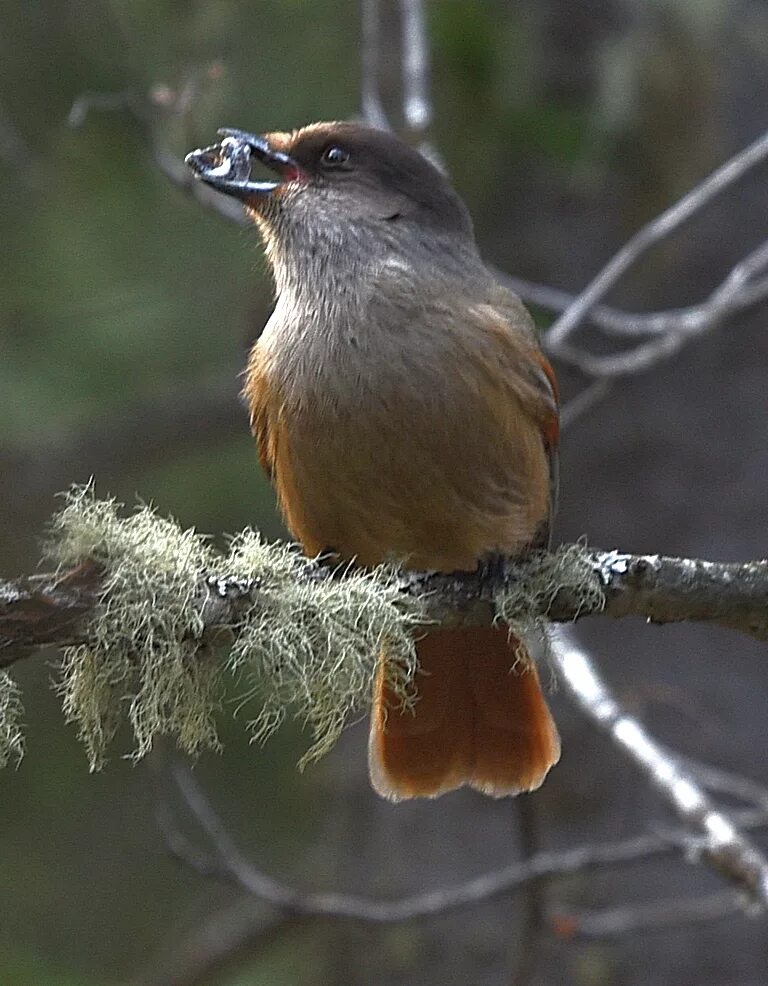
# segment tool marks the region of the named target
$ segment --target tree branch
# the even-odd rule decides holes
[[[691,846],[692,856],[701,858],[763,906],[768,905],[768,862],[758,848],[740,832],[731,818],[716,808],[707,794],[681,762],[653,738],[640,721],[631,715],[614,699],[589,657],[579,645],[571,631],[559,631],[552,642],[552,654],[560,677],[579,706],[600,729],[608,734],[615,746],[632,759],[686,825],[699,834]]]
[[[613,551],[592,551],[573,545],[550,554],[536,554],[525,560],[508,560],[506,575],[493,580],[481,579],[473,573],[446,574],[401,572],[398,583],[404,599],[421,598],[430,626],[491,625],[503,612],[505,594],[521,584],[537,585],[530,600],[532,608],[526,615],[558,622],[572,622],[596,613],[612,617],[640,616],[655,624],[686,621],[715,623],[768,641],[768,562],[720,563],[691,559],[626,554]],[[50,644],[64,646],[87,642],[87,619],[103,593],[102,570],[94,560],[62,573],[48,573],[0,582],[0,668],[9,666],[36,648]],[[213,575],[198,586],[197,605],[207,633],[235,632],[244,611],[258,602],[263,586],[228,582]],[[297,578],[309,583],[345,575],[324,565],[308,561],[297,566]]]
[[[378,81],[381,25],[379,0],[362,0],[361,11],[361,116],[370,126],[385,130],[391,129],[380,95]]]
[[[427,38],[426,21],[423,0],[400,0],[402,27],[402,97],[404,118],[407,129],[414,134],[425,134],[432,122],[432,109],[429,86],[429,48]]]
[[[602,939],[644,930],[664,930],[716,920],[733,915],[745,915],[743,895],[732,891],[721,891],[714,894],[686,899],[661,900],[645,904],[633,904],[602,910],[558,914],[552,916],[551,921],[554,929],[559,936],[570,939]]]
[[[750,170],[768,158],[768,133],[763,135],[720,167],[668,209],[635,233],[554,324],[548,334],[548,343],[552,351],[558,351],[582,322],[592,307],[605,296],[621,277],[649,248],[669,235],[719,194],[731,186]]]
[[[161,826],[170,852],[179,860],[201,874],[238,887],[254,898],[290,914],[351,920],[379,924],[395,923],[434,916],[509,894],[537,880],[568,876],[588,870],[640,861],[691,850],[691,835],[680,831],[640,835],[617,842],[578,846],[570,849],[539,852],[527,859],[510,863],[453,886],[388,900],[341,893],[315,893],[297,889],[272,878],[244,858],[189,769],[177,763],[172,767],[172,776],[186,808],[205,836],[210,848],[203,853],[179,832],[171,815],[165,810],[160,817]],[[768,816],[763,809],[735,812],[735,817],[745,829],[768,824]]]
[[[213,977],[219,977],[247,960],[253,960],[299,924],[298,918],[273,913],[247,898],[209,916],[180,942],[175,943],[169,953],[154,961],[150,969],[130,981],[130,986],[209,986]]]

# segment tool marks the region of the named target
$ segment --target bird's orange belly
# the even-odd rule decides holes
[[[331,550],[366,567],[390,560],[411,568],[442,570],[473,569],[482,557],[495,551],[514,555],[534,540],[548,512],[548,486],[543,451],[536,470],[541,482],[527,485],[535,496],[519,497],[516,483],[510,482],[507,488],[495,478],[493,456],[486,456],[476,448],[441,457],[438,453],[425,458],[422,447],[395,433],[373,436],[366,430],[346,437],[295,428],[276,458],[274,479],[287,526],[309,555]],[[521,471],[530,471],[531,463],[519,453]]]

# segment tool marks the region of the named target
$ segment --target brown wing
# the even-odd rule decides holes
[[[256,441],[260,464],[269,478],[273,481],[276,455],[276,437],[270,425],[270,421],[274,396],[271,392],[259,349],[257,344],[251,352],[246,373],[246,382],[241,394],[249,407],[251,430]]]
[[[549,547],[552,523],[556,512],[559,492],[559,388],[553,368],[539,348],[537,330],[531,316],[517,295],[500,285],[496,284],[488,306],[482,306],[485,312],[495,311],[496,319],[486,316],[477,322],[479,334],[487,334],[490,325],[504,359],[509,379],[515,381],[512,388],[522,400],[529,413],[538,424],[549,464],[550,488],[549,516],[534,546]]]
[[[542,435],[549,462],[550,472],[550,511],[546,530],[542,535],[542,543],[544,547],[549,547],[551,539],[551,527],[557,510],[559,493],[559,389],[554,371],[547,359],[539,350],[533,353],[537,369],[541,371],[540,376],[537,372],[538,381],[545,399],[546,410],[542,422]]]

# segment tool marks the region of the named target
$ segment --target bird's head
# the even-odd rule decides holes
[[[313,249],[328,260],[328,253],[350,256],[353,251],[376,252],[380,249],[408,249],[426,241],[474,245],[471,222],[465,206],[444,175],[424,155],[390,133],[349,122],[315,123],[291,132],[273,132],[258,136],[235,129],[220,130],[221,143],[188,154],[186,161],[198,178],[221,193],[238,198],[260,229],[273,264],[290,263],[297,251]],[[274,174],[269,180],[253,177],[256,162]]]

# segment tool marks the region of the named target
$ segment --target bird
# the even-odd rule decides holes
[[[393,134],[352,121],[334,121],[260,134],[227,128],[218,131],[222,141],[186,156],[193,173],[218,192],[237,198],[260,233],[275,283],[275,307],[249,356],[243,389],[261,464],[273,483],[286,526],[309,556],[324,554],[366,568],[393,560],[406,568],[442,572],[488,572],[504,556],[519,557],[548,544],[557,497],[559,401],[556,377],[539,346],[534,322],[518,296],[502,285],[481,259],[468,210],[444,173],[418,150]],[[504,626],[433,629],[417,641],[416,700],[405,708],[388,684],[386,644],[379,656],[373,687],[368,756],[371,786],[387,799],[433,798],[465,785],[496,798],[536,790],[560,756],[560,739],[528,647]],[[257,163],[270,171],[269,179],[252,177]]]

